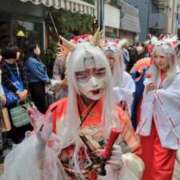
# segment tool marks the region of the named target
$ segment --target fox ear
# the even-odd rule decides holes
[[[91,37],[90,43],[95,46],[99,46],[100,48],[100,41],[102,38],[102,31],[100,31],[100,27],[98,27],[97,31],[95,33],[92,38]]]
[[[73,43],[64,38],[65,37],[59,36],[59,38],[62,42],[63,46],[67,47],[69,50],[69,51],[73,51],[75,49],[76,45]]]

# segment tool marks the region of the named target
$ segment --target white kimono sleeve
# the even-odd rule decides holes
[[[24,140],[23,142],[18,145],[9,153],[5,159],[4,166],[4,172],[0,179],[3,180],[68,180],[68,179],[65,174],[62,166],[59,161],[57,155],[50,148],[46,147],[43,153],[43,149],[40,148],[41,145],[40,145],[38,140],[36,136],[32,135]],[[42,152],[39,151],[42,150]]]

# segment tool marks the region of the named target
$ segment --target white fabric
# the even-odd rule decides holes
[[[34,134],[26,139],[20,144],[15,147],[8,155],[5,160],[5,173],[1,176],[0,180],[71,180],[67,176],[58,158],[59,151],[47,147],[43,150],[41,147],[41,145]],[[110,165],[106,165],[107,175],[103,177],[99,175],[97,180],[111,180],[109,179],[118,180],[129,180],[131,179],[136,180],[140,180],[141,178],[144,167],[142,160],[135,155],[131,153],[126,154],[122,155],[123,167],[119,170],[114,170]]]
[[[144,92],[142,104],[141,109],[141,120],[139,124],[137,129],[137,133],[143,136],[147,136],[150,135],[151,127],[152,123],[152,119],[154,120],[158,134],[160,138],[161,145],[166,148],[175,149],[175,150],[179,148],[180,148],[180,72],[178,69],[172,82],[166,86],[159,89],[148,92]],[[165,85],[168,83],[164,84]]]
[[[5,160],[4,167],[4,174],[2,175],[0,179],[3,180],[68,180],[68,178],[65,173],[62,167],[62,166],[58,160],[57,154],[51,149],[47,147],[46,147],[44,156],[44,160],[41,159],[40,153],[42,153],[39,148],[42,146],[39,143],[37,138],[33,135],[32,136],[26,139],[20,144],[16,146],[14,150],[9,153]]]
[[[130,113],[133,100],[133,94],[135,91],[135,84],[132,78],[128,73],[124,71],[123,74],[122,84],[119,86],[115,86],[113,89],[114,97],[117,104],[121,101],[125,101],[127,103],[128,107],[128,109],[129,113]]]

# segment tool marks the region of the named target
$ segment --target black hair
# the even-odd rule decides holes
[[[35,55],[34,51],[38,45],[37,43],[32,43],[34,44],[31,44],[28,46],[27,57],[33,57],[38,58],[36,54]]]
[[[16,59],[17,57],[17,52],[19,51],[18,47],[14,46],[10,46],[6,47],[5,49],[3,49],[1,54],[2,54],[3,59]]]

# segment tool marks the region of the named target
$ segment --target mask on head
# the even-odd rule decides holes
[[[79,90],[79,92],[88,98],[92,100],[97,100],[99,99],[103,96],[105,88],[106,80],[106,70],[104,62],[99,59],[97,61],[87,50],[85,56],[83,59],[79,59],[78,62],[76,62],[74,71],[77,83],[77,86]]]

